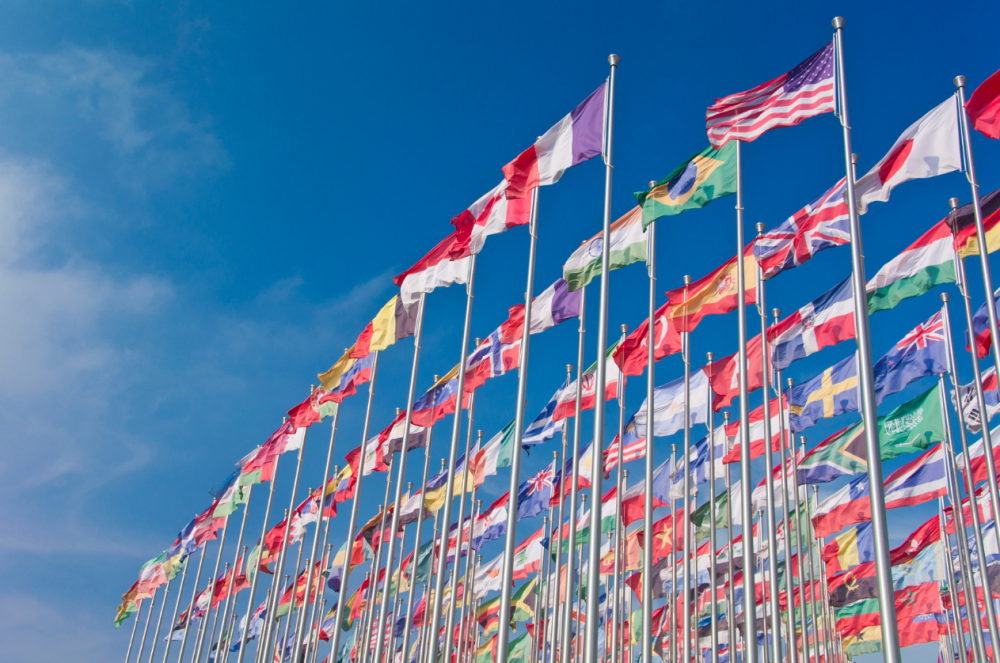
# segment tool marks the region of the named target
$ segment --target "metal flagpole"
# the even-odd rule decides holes
[[[272,591],[268,596],[266,603],[266,611],[265,618],[267,627],[261,635],[260,643],[270,642],[271,628],[275,621],[273,618],[280,600],[281,592],[277,591]],[[277,560],[278,568],[283,567],[288,551],[287,536],[280,547]],[[276,572],[271,581],[271,588],[275,589],[276,582],[281,576],[280,572]],[[283,514],[283,522],[289,522],[290,509],[285,508]],[[260,661],[263,646],[258,645],[258,649],[255,659],[256,663]],[[296,562],[295,568],[297,569],[301,560],[302,548],[300,544],[299,549],[299,557]]]
[[[824,599],[821,603],[823,612],[822,621],[816,611],[816,584],[819,580],[820,590],[826,585],[824,571],[810,548],[809,556],[810,564],[810,580],[812,593],[810,605],[813,613],[814,629],[818,642],[817,652],[824,648],[829,654],[833,647],[833,632],[828,621],[829,613],[829,601],[824,592]],[[816,544],[821,551],[824,543],[815,536],[815,531],[812,527],[812,509],[809,497],[807,492],[806,501],[808,523],[813,533],[811,544]],[[818,486],[813,485],[813,497],[818,500]],[[803,450],[805,445],[805,439],[800,435]]]
[[[958,89],[959,111],[967,171],[967,178],[970,183],[979,249],[980,262],[986,294],[987,309],[992,343],[993,358],[996,366],[1000,367],[1000,325],[994,300],[994,289],[989,262],[989,255],[981,207],[967,115],[964,111],[966,77],[959,76],[954,79],[954,83]],[[997,471],[993,454],[994,445],[988,423],[986,409],[982,409],[984,452],[987,468],[987,478],[993,505],[1000,505],[1000,486],[998,486]],[[987,614],[994,614],[991,624],[991,637],[998,643],[995,625],[995,614],[993,608],[989,605]],[[982,387],[977,377],[977,388],[982,408]],[[972,352],[974,364],[977,367],[978,357]],[[1000,545],[1000,533],[996,533],[998,545]],[[987,598],[987,604],[992,602]]]
[[[323,515],[325,510],[322,506],[325,502],[329,486],[327,485],[323,490],[321,501],[321,506],[320,519],[318,525],[324,532],[322,536],[324,549],[330,551],[332,546],[329,542],[331,518]],[[324,597],[321,604],[316,611],[317,604],[314,602],[314,609],[310,617],[310,623],[314,624],[313,628],[318,632],[322,625],[325,607],[327,601]],[[340,473],[340,467],[334,464],[333,469],[332,477],[337,477]],[[317,659],[318,655],[319,641],[316,641],[314,649],[313,659]],[[325,570],[332,568],[332,557],[329,567],[324,562]],[[328,478],[328,483],[332,479]],[[324,587],[321,592],[325,591]]]
[[[949,574],[948,579],[949,596],[952,603],[952,609],[957,605],[957,593],[955,589],[956,574],[954,568],[950,538],[946,530],[943,512],[944,508],[944,497],[938,497],[939,508],[938,519],[941,542],[945,544],[947,557],[946,568]],[[955,629],[954,611],[946,609],[945,613],[948,619],[949,629],[953,647],[951,652],[957,662],[962,659],[961,653],[964,648],[964,637],[958,635],[961,630],[961,624]],[[952,501],[953,507],[956,502]]]
[[[655,348],[656,276],[656,224],[652,223],[647,229],[647,272],[649,279],[649,303],[647,337],[647,433],[652,425],[655,408]],[[652,612],[652,545],[650,541],[643,549],[643,565],[642,610],[643,626],[642,663],[652,663]],[[643,527],[650,537],[653,527],[653,510],[654,452],[653,435],[647,434],[645,448],[645,477],[644,514]],[[650,189],[655,188],[656,180],[650,182]]]
[[[954,585],[958,576],[955,570],[950,537],[947,533],[942,519],[942,531],[941,536],[946,545],[947,563],[947,569],[949,573],[952,605],[958,618],[958,639],[964,651],[966,649],[964,630],[961,624],[960,612],[958,611],[959,597]],[[966,597],[966,606],[973,606],[969,584],[967,580],[968,576],[964,568],[964,558],[960,547],[956,547],[959,554],[960,566],[963,570],[961,575],[963,592]],[[974,658],[977,663],[982,661],[978,642],[974,635],[970,619],[969,647],[973,650]],[[964,518],[960,521],[956,519],[956,539],[958,531],[966,531],[960,528],[960,524],[964,522]],[[943,503],[943,497],[938,499]]]
[[[604,650],[602,653],[604,659],[609,660],[611,651],[615,645],[615,639],[606,633],[610,629],[612,621],[609,617],[608,613],[610,605],[614,604],[614,600],[611,596],[610,589],[611,578],[602,575],[602,582],[605,588],[605,592],[607,599],[605,603],[603,618],[605,626],[606,640]],[[608,544],[609,550],[615,543],[615,532],[608,532]]]
[[[588,587],[593,588],[588,597],[588,608],[586,616],[585,663],[598,663],[599,593],[598,588],[600,580],[600,546],[595,534],[600,531],[603,462],[601,462],[604,445],[605,409],[604,391],[606,380],[606,355],[607,351],[610,247],[611,201],[615,82],[616,72],[620,57],[612,53],[609,57],[610,69],[608,88],[605,164],[605,197],[603,215],[602,261],[597,342],[598,348],[595,388],[593,455],[591,486],[593,501],[590,516],[591,543],[589,547]],[[505,656],[498,663],[506,663]],[[505,593],[509,593],[509,588],[505,588]]]
[[[222,555],[225,545],[230,517],[227,514],[219,543],[217,558],[211,577],[210,584],[211,588],[210,592],[209,607],[204,618],[206,629],[201,632],[196,644],[195,650],[191,658],[192,662],[199,661],[207,633],[209,638],[213,637],[218,618],[219,610],[215,609],[215,620],[212,625],[210,634],[207,629],[208,615],[212,608],[212,601],[214,598],[216,580],[217,580],[222,559]]]
[[[744,241],[742,185],[741,142],[736,141],[736,177],[737,245],[738,317],[738,334],[739,352],[738,363],[740,404],[739,408],[741,456],[741,480],[743,519],[743,531],[747,532],[752,525],[753,516],[752,501],[751,455],[750,451],[748,387],[747,374],[748,367],[747,350],[747,323],[745,298],[746,278],[743,259]],[[744,604],[745,624],[752,622],[756,633],[755,588],[755,579],[752,571],[755,567],[755,552],[750,537],[744,536],[744,568],[751,571],[744,573]],[[759,663],[755,634],[752,639],[747,628],[745,663]]]
[[[616,603],[622,606],[622,610],[619,616],[618,635],[617,642],[622,643],[625,637],[623,624],[627,622],[629,614],[625,606],[625,589],[624,585],[626,536],[623,528],[616,525],[618,532],[615,543],[615,549],[620,557],[620,563],[615,564],[615,574],[614,583]],[[617,501],[618,513],[617,520],[621,523],[622,496],[628,488],[628,471],[623,471],[622,491],[618,491]],[[624,646],[619,643],[618,654],[618,659],[621,660],[621,654],[624,650]],[[624,659],[627,663],[628,659]]]
[[[463,596],[463,602],[460,615],[459,630],[462,635],[457,660],[461,662],[468,653],[468,638],[467,631],[470,626],[472,617],[471,612],[474,608],[469,599],[471,594],[475,587],[475,582],[478,566],[475,562],[475,555],[472,546],[472,536],[474,532],[474,527],[481,511],[482,501],[476,499],[476,486],[474,486],[472,500],[476,502],[470,525],[469,551],[467,555],[466,574],[466,586]],[[480,430],[478,434],[480,444],[484,432]],[[470,612],[467,622],[467,612]]]
[[[795,516],[794,528],[797,536],[796,545],[799,557],[798,572],[800,611],[802,626],[803,642],[801,651],[804,663],[809,662],[808,633],[806,612],[807,606],[805,592],[804,570],[806,557],[809,551],[804,547],[802,533],[803,529],[802,516],[799,504],[798,462],[791,436],[786,436],[784,429],[783,401],[779,398],[779,413],[782,429],[782,446],[787,443],[792,461],[792,482],[793,498],[791,503]],[[781,385],[781,375],[779,370],[776,377],[776,384]],[[774,315],[776,322],[780,315],[779,309],[774,309]],[[789,391],[792,389],[793,380],[789,377],[788,382]],[[794,605],[789,592],[790,605]],[[817,657],[817,663],[819,653],[814,647]],[[794,629],[794,614],[792,620]]]
[[[725,463],[725,484],[727,499],[726,503],[727,515],[727,535],[729,550],[727,557],[727,579],[728,583],[727,606],[727,626],[728,644],[730,653],[735,652],[737,632],[735,621],[735,602],[734,569],[733,564],[735,553],[733,530],[733,509],[731,483],[731,463]],[[729,413],[725,412],[723,427],[728,427],[729,419]],[[724,433],[727,454],[731,451],[729,447],[728,436]]]
[[[187,610],[187,619],[183,630],[178,659],[178,663],[182,661],[185,649],[195,603],[199,592],[199,584],[208,545],[204,544],[201,547],[201,552],[193,585],[192,593]]]
[[[562,536],[564,517],[564,498],[566,482],[565,470],[567,463],[568,431],[568,420],[564,419],[562,427],[562,451],[560,469],[560,480],[558,488],[558,502],[556,538],[556,565],[556,599],[552,617],[552,624],[550,641],[551,663],[557,663],[556,656],[558,646],[561,641],[560,630],[566,603],[564,589],[562,584],[563,552],[562,554],[563,540]],[[567,365],[567,383],[569,383],[572,373],[572,365]],[[574,457],[571,462],[576,466],[576,458]],[[573,556],[570,552],[569,559]]]
[[[838,16],[831,22],[836,30],[835,39],[839,85],[840,120],[843,127],[847,198],[851,231],[852,281],[856,314],[856,334],[859,364],[858,368],[861,390],[859,404],[860,412],[874,423],[877,417],[877,411],[866,297],[866,284],[861,232],[852,164],[851,131],[848,112],[844,66],[843,37],[844,18]],[[882,648],[886,663],[901,663],[901,658],[893,588],[881,458],[877,425],[864,426],[868,464],[868,478],[871,507],[875,562],[877,574],[879,610],[882,627]]]
[[[459,500],[457,546],[454,565],[457,577],[461,562],[465,525],[465,506],[470,464],[471,439],[473,430],[474,418],[475,392],[473,391],[469,398],[467,435],[464,456],[464,464],[461,481],[461,489]],[[444,661],[451,661],[452,657],[453,637],[457,599],[457,594],[454,592],[447,608],[447,614],[444,618],[446,625],[446,631],[449,635],[445,642]],[[457,409],[456,419],[460,417],[460,409]],[[476,343],[477,347],[481,341],[477,337]],[[525,324],[530,326],[530,319]],[[467,573],[464,580],[468,581]]]
[[[583,657],[583,633],[581,633],[583,573],[583,552],[584,544],[582,541],[578,547],[578,560],[577,564],[581,574],[580,581],[577,585],[576,618],[576,645],[574,655],[574,659],[575,663],[580,663]],[[584,494],[580,496],[581,502],[581,509],[585,509],[585,504],[589,495]],[[593,539],[595,535],[591,529],[589,532],[589,538]],[[598,531],[596,541],[599,548],[600,534]],[[595,592],[599,595],[599,588]],[[595,463],[598,462],[595,458]]]
[[[424,502],[428,477],[430,457],[430,449],[433,425],[426,428],[425,453],[420,503],[418,510],[417,526],[414,547],[414,559],[412,563],[412,571],[411,588],[407,598],[407,608],[403,639],[403,651],[405,657],[409,651],[412,628],[412,619],[415,595],[417,569],[419,565],[419,553],[421,545],[425,509]],[[424,594],[426,597],[426,586]]]
[[[709,403],[708,412],[708,426],[709,430],[708,449],[708,469],[710,526],[709,533],[709,542],[711,554],[711,567],[709,573],[710,608],[711,656],[712,663],[719,663],[718,648],[718,612],[717,589],[715,566],[717,553],[716,540],[716,497],[715,454],[714,450],[715,445],[714,410]],[[709,367],[714,362],[714,353],[710,352],[706,356]],[[712,377],[710,369],[709,382],[711,383]],[[731,557],[731,551],[727,557]]]
[[[144,647],[153,610],[156,605],[156,589],[154,589],[150,598],[150,603],[147,612],[147,617],[142,636],[140,640],[140,645],[135,663],[141,663]]]
[[[477,493],[478,485],[473,482],[473,487],[470,498],[469,506],[470,510],[469,539],[469,548],[466,559],[465,577],[467,583],[470,581],[474,559],[472,544],[475,524],[477,520],[481,506],[481,501],[477,502]],[[464,630],[466,626],[466,613],[469,606],[469,586],[464,593],[459,615],[459,631],[464,634]],[[463,634],[463,638],[459,643],[459,648],[457,660],[461,661],[467,647]],[[483,431],[479,430],[477,434],[477,449],[481,449]],[[470,402],[469,438],[471,438],[472,428],[472,402]],[[467,451],[467,472],[471,465],[471,459]],[[461,550],[462,540],[464,536],[464,532],[460,533],[459,544]],[[477,339],[477,346],[482,342]]]
[[[686,603],[690,600],[692,587],[690,573],[691,532],[689,527],[690,515],[693,510],[690,503],[691,493],[691,478],[689,470],[691,450],[690,428],[690,332],[681,332],[682,352],[682,359],[684,363],[684,405],[683,450],[682,454],[684,470],[682,504],[683,547],[682,560],[682,591],[684,611],[682,622],[684,636],[682,654],[685,663],[691,660],[693,653],[692,640],[694,636],[691,621],[691,606]],[[684,275],[685,293],[685,302],[687,299],[687,288],[693,279],[688,275]],[[653,430],[647,426],[647,436],[653,435]],[[674,527],[677,526],[675,515]]]
[[[942,292],[942,315],[945,326],[945,333],[948,352],[950,378],[957,394],[960,388],[952,338],[950,315],[948,308],[949,295]],[[986,568],[982,532],[979,524],[977,498],[974,487],[970,482],[965,484],[972,509],[973,527],[981,573]],[[972,330],[972,317],[965,276],[963,261],[955,256],[956,274],[966,313],[967,329]],[[983,422],[983,439],[987,439],[989,429],[981,384],[981,377],[976,352],[971,353],[978,400]],[[959,425],[960,440],[967,468],[972,466],[965,426],[964,414],[960,414]],[[998,642],[996,615],[991,601],[985,599],[991,642]],[[959,537],[958,545],[964,552],[968,573],[968,584],[974,587],[975,579],[969,557],[968,543],[963,530],[963,536]],[[985,662],[985,644],[982,634],[981,622],[976,619],[975,641]],[[950,440],[950,417],[945,403],[943,410],[946,424],[946,437]],[[955,495],[960,496],[960,486],[957,473],[955,473],[953,486]],[[989,590],[985,573],[983,573],[984,598]],[[965,522],[963,513],[956,522]],[[957,207],[957,200],[953,200],[953,209]],[[971,598],[976,598],[974,589]],[[970,605],[978,605],[977,600]],[[955,448],[949,443],[949,449]]]
[[[258,554],[254,561],[255,571],[251,583],[247,615],[247,627],[242,630],[239,653],[236,663],[243,663],[246,651],[246,639],[250,621],[249,617],[253,610],[253,606],[260,573],[259,564],[267,528],[274,495],[277,475],[281,456],[275,457],[270,483],[267,503],[263,520],[261,533],[258,545]],[[246,565],[249,571],[249,558]],[[234,600],[234,615],[236,607]]]
[[[825,575],[818,575],[813,566],[814,560],[812,550],[815,537],[810,538],[809,533],[811,529],[811,509],[809,503],[808,488],[805,495],[806,522],[803,526],[801,515],[799,519],[800,529],[805,528],[806,546],[806,554],[809,564],[807,568],[809,579],[809,595],[810,599],[807,605],[803,600],[803,621],[807,618],[807,609],[813,623],[814,639],[815,643],[814,648],[818,659],[820,652],[820,646],[823,642],[823,628],[821,624],[821,616],[817,614],[816,607],[817,598],[816,593],[816,583],[825,581]],[[796,474],[795,480],[798,487],[797,470],[797,456],[794,452],[794,442],[792,445]],[[803,436],[799,436],[800,448],[804,451],[807,439]],[[790,391],[795,380],[788,377],[787,382]],[[824,604],[823,608],[825,616],[826,607]],[[801,568],[805,564],[799,564]],[[826,654],[829,656],[829,649]]]
[[[351,569],[351,560],[360,504],[359,497],[363,481],[364,471],[365,449],[368,439],[378,362],[378,352],[374,357],[362,437],[360,452],[355,480],[355,489],[346,537],[347,550],[342,570],[340,591],[338,595],[334,632],[331,638],[331,656],[338,656],[342,630],[340,626],[343,622],[343,615],[347,600],[347,590]],[[414,334],[414,366],[413,375],[415,375],[416,358],[419,354],[422,332],[425,293],[421,293],[419,297]],[[408,441],[404,435],[404,448]]]
[[[619,415],[618,438],[616,497],[616,516],[614,530],[613,573],[612,578],[614,597],[612,604],[610,659],[611,663],[618,663],[619,658],[618,641],[619,625],[619,595],[621,577],[619,573],[622,532],[621,523],[622,494],[625,489],[623,481],[624,477],[623,456],[625,418],[624,401],[624,386],[625,382],[624,376],[618,380],[617,396]],[[622,332],[620,342],[624,341],[628,332],[628,326],[623,324],[620,328]],[[647,438],[651,437],[651,430],[647,425]]]
[[[429,585],[431,593],[428,596],[428,601],[425,605],[425,613],[423,622],[425,633],[425,641],[421,655],[424,661],[430,662],[429,651],[431,634],[430,623],[431,612],[434,599],[434,589],[436,585],[437,561],[441,547],[438,541],[438,534],[440,518],[440,510],[433,513],[434,520],[432,532],[432,546]],[[445,472],[447,465],[447,459],[441,458],[441,472]]]
[[[769,551],[767,564],[771,580],[770,590],[767,596],[770,602],[771,614],[771,631],[773,639],[774,662],[782,660],[782,644],[778,593],[773,586],[777,578],[777,532],[774,496],[774,485],[773,474],[775,469],[772,448],[772,440],[770,403],[769,374],[768,370],[762,370],[763,412],[763,432],[764,436],[766,501],[767,538]],[[769,362],[766,358],[769,354],[769,345],[767,339],[767,320],[765,290],[762,278],[762,271],[758,263],[756,270],[757,307],[761,323],[762,362],[766,362],[769,369]],[[762,236],[765,227],[764,223],[757,223],[756,227],[758,239]],[[786,544],[789,536],[784,536]]]
[[[246,486],[247,494],[239,532],[232,567],[232,572],[226,594],[226,598],[223,606],[219,638],[215,645],[215,650],[220,651],[222,641],[226,638],[226,627],[230,605],[232,601],[235,610],[235,602],[232,597],[236,579],[240,572],[240,564],[241,550],[245,559],[246,551],[243,545],[243,541],[253,485]],[[242,493],[243,487],[237,489]],[[213,635],[215,630],[213,626]]]
[[[365,630],[370,633],[374,624],[376,636],[384,630],[384,624],[380,629],[375,619],[379,604],[379,594],[378,589],[380,582],[378,577],[383,568],[389,568],[382,566],[382,551],[385,547],[385,523],[388,507],[381,509],[381,516],[379,526],[379,540],[372,566],[372,581],[369,586],[369,591],[372,598],[366,605]],[[388,505],[388,501],[391,490],[391,483],[392,473],[396,456],[392,456],[388,465],[386,490],[383,504]],[[375,653],[363,648],[360,663],[377,660],[370,655]],[[384,604],[386,592],[382,592],[382,604]],[[391,537],[394,533],[396,528],[390,527]],[[372,594],[372,584],[374,584],[375,590]],[[387,549],[392,550],[393,546],[389,545]],[[404,434],[404,446],[407,438]],[[400,480],[404,477],[400,475]]]
[[[430,629],[432,635],[429,650],[429,662],[433,663],[437,660],[439,643],[436,635],[441,625],[443,595],[447,563],[447,532],[450,525],[458,447],[460,442],[462,413],[462,401],[464,394],[471,321],[476,261],[476,254],[471,257],[468,282],[466,287],[467,297],[461,349],[457,377],[457,395],[458,401],[454,415],[449,453],[447,480],[445,490],[445,500],[441,517],[441,527],[445,542],[445,551],[438,560],[438,565]],[[526,331],[530,326],[530,301],[526,310],[525,327]],[[412,410],[412,385],[409,409]],[[532,214],[533,219],[535,207],[533,197]],[[380,654],[378,646],[375,653]],[[519,409],[518,416],[523,416]]]
[[[170,622],[163,659],[163,663],[166,663],[170,650],[173,639],[173,630],[177,620],[181,600],[183,593],[188,565],[185,560],[182,572],[172,617]]]
[[[530,240],[527,281],[525,297],[524,322],[519,361],[514,446],[512,454],[508,509],[508,523],[505,535],[504,558],[503,564],[504,568],[501,596],[500,612],[501,616],[510,614],[514,560],[514,553],[516,546],[516,517],[518,505],[519,480],[524,426],[524,408],[526,400],[527,377],[534,276],[536,256],[538,213],[538,187],[532,190],[530,214]],[[500,621],[497,639],[497,663],[506,663],[508,654],[509,634],[509,625]],[[436,658],[437,650],[432,642],[432,663]]]
[[[396,584],[396,590],[393,597],[392,622],[389,623],[389,646],[386,658],[390,661],[394,658],[395,626],[395,622],[398,618],[399,600],[400,589],[403,582],[403,571],[402,567],[403,557],[402,553],[405,545],[406,526],[404,523],[399,536],[399,558],[395,575],[397,579]],[[407,494],[411,494],[413,484],[408,482]]]
[[[133,628],[130,637],[125,660],[127,663],[131,657],[131,652],[133,647],[139,619],[142,609],[142,602],[140,599],[136,604],[136,611],[134,614]]]
[[[560,649],[562,657],[559,663],[570,663],[568,658],[573,637],[572,632],[572,597],[574,593],[575,572],[574,567],[574,548],[576,544],[579,493],[578,488],[580,453],[580,442],[582,430],[581,414],[582,408],[582,390],[584,358],[585,349],[584,344],[586,309],[586,287],[581,289],[578,336],[577,376],[575,400],[572,475],[571,480],[567,540],[567,567]],[[572,372],[572,367],[567,364],[567,373]]]
[[[762,609],[763,617],[762,621],[763,629],[763,658],[769,661],[768,634],[768,627],[767,623],[768,613],[768,606],[767,595],[768,583],[767,568],[764,563],[764,560],[758,557],[757,561],[763,584],[763,596]],[[763,533],[763,508],[758,508],[758,521],[759,525],[756,545],[759,549],[762,545]],[[753,616],[754,621],[756,624],[756,604]],[[755,637],[752,648],[756,648],[756,639]],[[770,659],[774,663],[778,663],[777,659]],[[768,555],[773,555],[773,551],[769,551]]]
[[[166,583],[156,627],[155,626],[148,663],[152,663],[158,643],[158,635],[161,627],[167,600],[169,596],[170,585],[172,581]]]
[[[677,559],[678,554],[677,545],[678,508],[676,499],[671,499],[671,515],[672,519],[670,535],[672,539],[670,553],[674,558],[671,564],[671,574],[670,619],[670,627],[671,663],[678,663],[678,624],[677,607],[678,603],[677,576]],[[671,444],[671,474],[676,473],[676,456],[677,444]]]
[[[533,639],[532,656],[535,663],[539,663],[540,659],[544,657],[544,633],[546,620],[547,600],[549,586],[549,561],[550,555],[545,554],[540,565],[541,589],[539,601],[540,607],[533,619],[535,626],[535,635]],[[551,523],[552,509],[550,505],[548,515],[543,516],[543,528],[546,532],[546,539],[551,542]],[[543,633],[538,633],[541,628]]]

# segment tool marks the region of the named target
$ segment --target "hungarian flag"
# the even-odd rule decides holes
[[[735,398],[739,398],[739,352],[705,366],[702,370],[709,378],[712,390],[715,394],[712,405],[713,410],[719,412],[722,408],[730,406]],[[762,367],[763,346],[760,333],[747,342],[747,359],[748,365],[747,388],[749,394],[762,387]]]
[[[415,317],[411,317],[404,306],[401,296],[397,295],[389,300],[376,316],[366,327],[360,335],[354,345],[350,356],[355,359],[362,359],[372,352],[384,350],[398,341],[413,335],[416,324]]]
[[[536,140],[534,144],[502,168],[507,185],[507,197],[511,199],[525,198],[534,187],[556,183],[565,170],[602,153],[603,147],[607,82],[605,82],[559,122]]]
[[[720,149],[706,148],[674,169],[652,189],[634,193],[642,212],[643,229],[659,218],[679,214],[690,209],[701,208],[713,200],[735,193],[736,189],[736,151],[734,145],[726,145]]]
[[[646,367],[648,360],[648,338],[649,322],[648,317],[620,343],[613,354],[614,361],[622,372],[627,376],[632,375],[641,375]],[[654,322],[654,360],[658,361],[669,355],[675,354],[681,351],[681,337],[675,325],[668,318],[669,304],[665,304],[655,311]]]
[[[642,207],[636,206],[610,226],[609,245],[609,270],[616,270],[636,262],[646,260],[647,252],[647,243],[642,220]],[[571,291],[580,290],[601,274],[604,242],[603,231],[583,243],[569,258],[563,268],[563,277]]]
[[[786,270],[799,266],[822,250],[850,243],[849,212],[845,197],[846,179],[842,179],[818,199],[758,238],[754,245],[754,255],[760,266],[765,281]]]
[[[706,276],[690,284],[666,293],[670,306],[668,316],[676,325],[678,331],[687,332],[694,331],[701,319],[706,315],[727,313],[737,309],[738,303],[737,257],[733,258]],[[756,303],[756,287],[754,278],[756,263],[753,257],[753,242],[743,251],[743,260],[745,279],[745,304],[751,305]]]
[[[870,201],[888,201],[891,190],[897,185],[910,180],[931,177],[962,169],[962,157],[960,143],[956,97],[952,96],[933,109],[906,130],[895,143],[887,154],[864,176],[857,181],[856,190],[859,212],[864,214]]]
[[[989,138],[1000,139],[1000,69],[981,84],[968,99],[965,105],[965,109],[969,116],[973,128]]]
[[[772,128],[795,126],[806,118],[835,110],[835,97],[836,93],[834,44],[831,42],[786,73],[751,89],[718,99],[706,110],[706,123],[709,139],[713,146],[719,147],[731,140],[751,142]]]
[[[980,254],[975,217],[975,211],[973,203],[969,203],[951,212],[944,220],[951,229],[954,236],[954,248],[961,258]],[[980,197],[980,206],[987,243],[988,253],[994,253],[1000,246],[1000,189]]]
[[[951,230],[946,222],[941,220],[900,254],[885,265],[870,279],[866,286],[868,313],[872,313],[893,308],[902,300],[922,295],[937,285],[955,282],[953,238]]]

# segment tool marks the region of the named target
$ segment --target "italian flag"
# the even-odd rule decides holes
[[[894,308],[900,301],[921,295],[938,285],[955,282],[953,238],[949,226],[941,220],[895,258],[882,267],[866,286],[869,314]]]
[[[647,250],[646,234],[642,225],[642,209],[638,205],[610,226],[609,269],[616,270],[638,261],[645,261]],[[603,251],[603,231],[585,242],[570,256],[563,268],[563,276],[567,283],[570,291],[578,290],[589,284],[596,276],[600,275]]]

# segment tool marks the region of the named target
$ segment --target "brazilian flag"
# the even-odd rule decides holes
[[[652,189],[634,194],[642,210],[643,229],[661,217],[679,214],[685,211],[702,207],[713,200],[735,193],[737,176],[735,141],[730,141],[719,150],[710,147],[700,152],[678,166]]]

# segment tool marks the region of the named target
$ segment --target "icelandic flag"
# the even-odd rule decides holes
[[[948,365],[943,317],[940,311],[926,321],[920,324],[906,335],[875,364],[874,369],[876,396],[876,403],[881,404],[885,397],[900,391],[911,382],[925,376],[947,373]]]
[[[772,346],[772,362],[774,370],[783,370],[795,361],[843,341],[855,338],[853,315],[853,288],[849,277],[836,286],[768,330],[768,339]]]
[[[552,497],[554,486],[558,480],[558,474],[554,461],[533,477],[525,481],[520,487],[518,495],[517,521],[530,517],[536,516],[549,508],[549,503]]]
[[[570,384],[568,377],[567,380],[545,406],[536,418],[531,423],[524,432],[522,439],[522,447],[526,448],[540,444],[552,438],[560,431],[562,424],[554,419],[554,414],[559,401],[560,395],[567,391]]]

